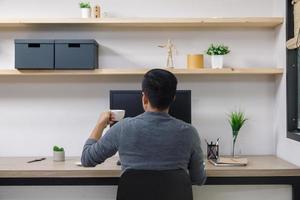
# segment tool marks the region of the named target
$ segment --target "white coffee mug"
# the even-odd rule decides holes
[[[125,110],[110,110],[111,114],[112,112],[112,116],[114,120],[115,121],[119,121],[124,118],[125,114]]]

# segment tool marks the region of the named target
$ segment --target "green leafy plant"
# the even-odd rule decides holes
[[[81,8],[91,8],[90,3],[88,2],[81,2],[79,3],[80,7]]]
[[[229,114],[229,118],[228,120],[230,124],[232,129],[233,143],[232,156],[236,155],[235,154],[235,144],[240,130],[245,123],[248,119],[246,118],[244,113],[240,111],[234,111]]]
[[[216,44],[215,45],[213,44],[212,43],[206,52],[209,55],[225,55],[230,53],[230,51],[228,46],[226,46],[219,44],[220,45]]]
[[[53,149],[53,151],[59,152],[63,152],[64,150],[64,148],[62,147],[54,146]]]

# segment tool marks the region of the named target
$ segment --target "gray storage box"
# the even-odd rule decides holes
[[[55,40],[55,69],[93,69],[98,68],[98,43],[94,40]]]
[[[16,39],[15,42],[15,68],[20,69],[54,69],[54,40],[32,40],[20,39]]]

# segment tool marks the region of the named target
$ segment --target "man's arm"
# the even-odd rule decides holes
[[[202,185],[206,182],[205,163],[203,157],[203,153],[200,144],[200,139],[198,133],[196,129],[194,129],[193,138],[193,144],[191,156],[190,160],[189,167],[188,167],[191,180],[192,184],[195,185]]]
[[[81,158],[81,162],[83,166],[88,167],[93,167],[103,162],[109,157],[110,157],[116,153],[118,149],[118,140],[119,134],[121,130],[121,125],[118,123],[108,130],[106,134],[102,137],[102,135],[103,131],[108,124],[112,122],[111,116],[110,112],[106,112],[102,113],[98,121],[89,138],[86,142],[84,146]]]

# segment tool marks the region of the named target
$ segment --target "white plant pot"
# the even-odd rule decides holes
[[[211,64],[213,69],[222,69],[223,67],[223,57],[225,56],[221,55],[212,55],[211,58]]]
[[[90,18],[91,16],[91,9],[89,8],[81,8],[81,17],[84,18]]]
[[[65,152],[63,151],[53,151],[53,161],[65,161]]]

